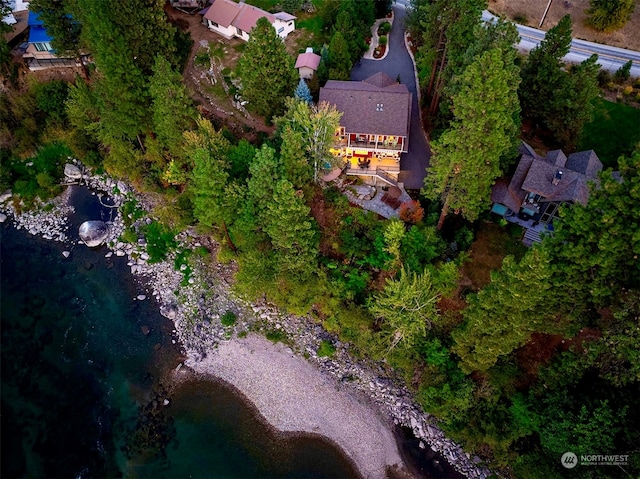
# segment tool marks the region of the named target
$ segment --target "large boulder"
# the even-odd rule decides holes
[[[90,221],[87,221],[81,224],[79,230],[79,237],[88,247],[95,247],[100,245],[107,239],[109,232],[108,225],[102,221],[94,220]]]
[[[70,163],[66,163],[64,169],[64,175],[69,178],[72,179],[82,179],[83,175],[81,169],[75,165]]]

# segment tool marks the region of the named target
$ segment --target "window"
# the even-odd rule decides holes
[[[284,31],[284,27],[280,27],[277,31],[278,35],[282,33]]]
[[[382,103],[378,103],[376,106],[376,111],[382,112],[383,110],[383,105]]]
[[[220,26],[217,23],[209,20],[209,23],[211,27],[217,28]]]
[[[38,42],[34,44],[37,51],[43,52],[44,51],[50,51],[51,49],[50,43],[48,42]]]

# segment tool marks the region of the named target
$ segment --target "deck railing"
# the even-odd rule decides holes
[[[380,168],[355,168],[347,167],[346,172],[347,175],[368,176],[373,176],[377,177],[393,186],[398,186],[398,180],[386,171]]]

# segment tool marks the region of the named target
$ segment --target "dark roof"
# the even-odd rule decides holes
[[[561,151],[563,150],[553,150],[548,152],[546,158],[543,160],[548,163],[560,167],[565,167],[567,159],[566,155]]]
[[[569,155],[565,167],[594,179],[601,170],[604,167],[593,149],[580,152],[574,153]]]
[[[405,85],[397,83],[382,73],[378,73],[360,82],[329,80],[324,87],[320,89],[319,100],[335,105],[343,114],[340,124],[350,133],[390,135],[409,137],[409,131],[412,95]]]
[[[538,156],[530,147],[522,149],[523,154],[516,170],[506,191],[500,187],[494,189],[493,194],[494,201],[502,204],[517,212],[520,208],[525,197],[530,192],[540,195],[546,201],[569,201],[587,204],[589,193],[588,183],[597,179],[598,173],[602,170],[602,165],[597,156],[592,150],[572,154],[568,157],[560,150],[554,150],[548,153],[546,157]],[[528,154],[530,150],[535,156]]]

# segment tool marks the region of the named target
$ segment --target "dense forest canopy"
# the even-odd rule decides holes
[[[550,30],[544,42],[524,59],[512,48],[517,35],[508,21],[482,27],[479,14],[486,5],[480,0],[415,0],[407,23],[420,47],[416,56],[432,133],[434,155],[422,196],[405,208],[402,218],[386,220],[352,205],[339,188],[318,181],[324,168],[340,166],[329,150],[341,113],[328,105],[310,103],[307,93],[294,95],[298,81],[290,57],[268,23],[259,22],[236,70],[254,110],[276,126],[274,136],[254,144],[236,137],[203,116],[182,80],[181,36],[165,17],[163,0],[134,1],[35,0],[31,3],[57,38],[60,51],[90,50],[95,63],[73,83],[30,81],[7,90],[0,99],[2,150],[0,188],[11,188],[28,200],[60,193],[58,179],[70,154],[161,198],[153,228],[169,247],[176,230],[191,225],[222,243],[217,260],[238,262],[235,290],[249,298],[264,297],[291,312],[309,315],[359,356],[380,360],[404,378],[426,411],[435,415],[448,434],[508,477],[562,477],[561,455],[569,450],[577,454],[630,454],[629,475],[640,472],[638,389],[640,385],[640,150],[621,159],[592,185],[589,202],[563,207],[553,234],[526,252],[499,225],[487,226],[490,189],[496,178],[513,170],[522,122],[548,133],[553,146],[572,147],[588,117],[597,88],[595,58],[569,69],[561,60],[572,32],[566,20]],[[327,37],[317,81],[347,77],[353,62],[360,57],[368,28],[389,2],[323,0],[318,13]],[[575,469],[575,477],[620,477],[618,468]],[[471,279],[483,253],[495,261],[485,282]],[[496,230],[497,252],[479,251],[483,234]]]

